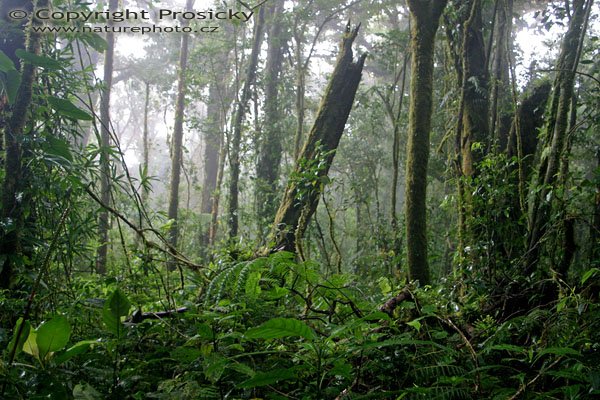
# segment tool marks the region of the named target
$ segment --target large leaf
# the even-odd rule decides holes
[[[121,317],[127,316],[131,307],[131,304],[123,292],[117,288],[108,298],[104,305],[103,314],[103,320],[108,329],[113,333],[119,337],[122,332],[122,326]]]
[[[62,363],[77,355],[81,354],[88,350],[92,346],[99,343],[97,340],[85,340],[77,343],[68,349],[63,353],[62,353],[55,358],[54,361],[57,365]]]
[[[48,99],[48,101],[51,107],[60,114],[66,117],[76,120],[88,120],[86,121],[94,120],[92,116],[83,110],[82,110],[69,101],[64,99],[59,98],[50,96]]]
[[[6,81],[4,85],[4,88],[7,94],[8,100],[10,105],[14,104],[21,82],[21,76],[18,70],[12,70],[7,72],[6,73]]]
[[[19,58],[33,65],[47,69],[52,70],[57,70],[62,67],[61,62],[51,58],[30,53],[22,49],[18,49],[14,52]]]
[[[74,161],[70,149],[70,145],[66,140],[52,136],[48,136],[47,141],[47,145],[45,149],[46,154],[56,158],[66,160],[70,162]]]
[[[39,350],[36,341],[36,331],[34,330],[30,330],[28,337],[23,346],[23,350],[24,352],[33,356],[37,358],[39,358]]]
[[[8,348],[10,352],[16,347],[15,351],[15,355],[19,354],[23,350],[23,346],[29,336],[31,326],[28,320],[23,323],[23,318],[19,318],[16,323],[13,336],[10,342]],[[18,342],[16,336],[19,332],[19,334]],[[22,329],[20,333],[18,329]],[[22,323],[23,327],[21,328]]]
[[[0,51],[0,72],[7,72],[11,70],[16,70],[15,66],[12,60],[1,50]]]
[[[267,339],[280,338],[294,336],[299,336],[311,340],[315,338],[315,335],[311,328],[304,323],[296,319],[280,318],[274,318],[257,327],[249,329],[246,333],[245,336],[252,339]]]
[[[63,349],[67,344],[70,338],[71,328],[67,318],[63,316],[58,316],[43,323],[37,328],[36,333],[37,334],[36,341],[38,348],[40,359],[44,359],[50,353]]]
[[[239,388],[251,388],[273,384],[283,380],[294,379],[296,375],[295,369],[289,368],[291,369],[277,369],[266,372],[257,372],[254,376],[243,382],[238,385]]]

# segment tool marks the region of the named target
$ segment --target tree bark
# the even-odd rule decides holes
[[[216,82],[209,83],[209,97],[207,107],[207,116],[205,120],[205,127],[204,172],[204,176],[202,189],[201,208],[201,213],[210,213],[212,206],[212,200],[216,186],[217,174],[218,172],[219,152],[222,140],[221,123],[221,109],[219,99],[219,88]]]
[[[2,220],[5,221],[0,231],[0,264],[2,268],[0,272],[0,288],[10,288],[15,269],[22,264],[23,248],[22,244],[24,225],[24,209],[28,206],[22,202],[30,196],[22,195],[26,189],[23,185],[23,152],[22,143],[24,139],[25,127],[29,119],[29,108],[32,100],[33,88],[36,77],[36,67],[25,61],[22,66],[21,80],[11,112],[4,127],[4,179],[2,183],[1,210]],[[26,49],[29,53],[38,54],[40,49],[40,36],[34,33],[31,29],[27,29]],[[41,0],[37,8],[45,6],[46,2]],[[29,25],[39,23],[34,18]],[[16,46],[13,51],[18,49],[18,43],[10,43]]]
[[[430,276],[427,255],[426,193],[432,106],[433,65],[435,36],[439,23],[439,19],[446,4],[446,0],[433,0],[427,1],[407,0],[411,16],[411,72],[406,176],[405,202],[407,254],[410,279],[417,280],[423,285],[430,284]]]
[[[183,124],[185,105],[186,83],[186,77],[188,57],[189,35],[184,33],[181,38],[179,61],[178,82],[173,139],[171,151],[171,171],[169,197],[168,218],[173,221],[169,231],[169,242],[173,249],[177,249],[179,232],[178,221],[179,191],[182,160]],[[186,10],[192,10],[194,0],[187,0],[186,5]]]
[[[575,0],[572,8],[573,12],[569,26],[562,43],[561,50],[557,64],[557,74],[549,107],[548,119],[542,137],[542,146],[540,146],[540,158],[535,185],[539,188],[533,196],[529,221],[528,248],[524,272],[527,276],[536,269],[540,253],[541,240],[546,232],[550,215],[553,189],[556,183],[560,165],[561,154],[564,150],[565,138],[567,131],[569,110],[573,93],[575,74],[579,59],[579,43],[584,37],[590,10],[593,0]]]
[[[272,220],[276,209],[275,199],[280,167],[282,148],[282,127],[278,100],[279,84],[283,58],[283,53],[286,40],[282,36],[282,25],[283,1],[277,0],[273,6],[270,19],[271,25],[268,35],[268,48],[265,72],[264,132],[259,139],[259,150],[257,166],[256,196],[257,204],[257,215],[260,222]]]
[[[510,110],[509,53],[512,48],[512,39],[511,41],[512,24],[513,0],[498,0],[496,31],[494,35],[495,39],[495,46],[493,68],[493,76],[491,84],[490,99],[491,103],[490,110],[490,134],[493,135],[499,149],[505,149],[507,144],[509,128],[506,122],[510,125]]]
[[[143,121],[143,156],[142,169],[146,175],[148,175],[149,167],[149,154],[150,150],[149,137],[148,118],[149,110],[150,88],[150,84],[147,80],[145,83],[144,81],[145,89],[144,114]],[[144,204],[148,197],[148,187],[145,185],[143,185],[142,190],[141,199]],[[142,222],[140,221],[140,227]]]
[[[229,197],[229,237],[233,238],[238,235],[239,225],[239,183],[241,154],[242,124],[244,119],[247,106],[251,96],[251,88],[256,76],[260,47],[263,36],[264,14],[264,8],[262,5],[259,11],[254,29],[253,44],[249,62],[247,66],[245,81],[236,108],[233,125],[233,132],[229,150],[230,172]]]
[[[482,31],[481,0],[471,0],[469,16],[464,25],[462,52],[462,97],[463,103],[461,149],[462,169],[462,175],[471,176],[475,171],[475,164],[482,159],[485,149],[487,149],[488,131],[488,73],[486,67],[486,57]],[[481,143],[475,147],[474,143]]]
[[[100,112],[100,123],[101,127],[100,138],[101,141],[100,146],[102,150],[100,154],[100,198],[103,204],[110,204],[110,148],[111,143],[110,136],[110,97],[111,93],[113,69],[115,40],[114,33],[109,31],[106,35],[107,48],[105,54],[103,72],[103,77],[104,87],[101,95]],[[100,245],[97,250],[96,265],[96,272],[103,275],[106,271],[107,265],[108,243],[109,219],[108,211],[102,209],[99,214],[98,221],[98,233]],[[109,0],[109,10],[114,11],[118,9],[118,0]],[[112,25],[112,20],[109,20],[107,24]]]
[[[348,24],[341,46],[335,67],[318,110],[315,121],[296,163],[295,169],[288,182],[287,187],[275,217],[272,233],[272,237],[275,243],[271,250],[280,250],[295,251],[297,242],[303,235],[317,206],[330,167],[347,121],[360,80],[366,54],[359,57],[357,61],[353,60],[352,44],[358,33],[359,26],[352,30]]]

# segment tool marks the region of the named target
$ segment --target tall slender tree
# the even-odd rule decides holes
[[[255,79],[257,70],[259,53],[263,37],[264,15],[265,6],[261,6],[255,21],[251,54],[246,68],[245,79],[243,86],[236,105],[234,116],[232,137],[229,152],[230,171],[229,194],[229,211],[228,215],[229,235],[230,238],[237,236],[239,227],[239,185],[241,158],[241,145],[243,125],[243,121],[246,113],[246,109],[251,98],[251,89]]]
[[[104,86],[102,90],[100,104],[100,145],[102,150],[100,154],[100,166],[101,170],[100,187],[100,199],[104,205],[110,204],[111,195],[110,194],[110,147],[111,143],[110,134],[110,104],[113,74],[114,60],[115,38],[114,33],[109,30],[106,34],[106,39],[107,45],[105,53],[103,71],[103,80]],[[96,267],[96,272],[102,274],[106,273],[107,263],[109,233],[109,215],[107,210],[101,210],[98,217],[98,234],[100,244],[97,250]],[[109,10],[114,11],[118,9],[118,0],[109,0]],[[109,20],[107,24],[112,25],[112,20]]]
[[[175,109],[175,118],[172,143],[171,152],[171,173],[169,191],[168,218],[173,221],[170,227],[168,238],[170,244],[173,249],[177,249],[179,232],[178,221],[179,195],[179,191],[182,160],[183,125],[185,106],[186,84],[186,77],[188,58],[189,34],[183,32],[181,39],[178,67],[178,78],[177,95]],[[186,10],[192,10],[194,2],[194,0],[186,0]]]
[[[22,265],[24,225],[24,209],[28,206],[22,202],[29,196],[23,196],[23,191],[27,188],[23,187],[24,172],[23,163],[23,142],[26,125],[30,119],[30,113],[29,108],[32,101],[33,89],[36,78],[36,66],[26,61],[21,65],[20,83],[6,122],[2,125],[4,137],[4,181],[2,182],[1,211],[2,220],[9,223],[3,223],[0,232],[0,288],[10,288],[15,268]],[[4,42],[2,46],[16,62],[15,51],[21,49],[23,45],[29,53],[38,54],[40,50],[40,35],[29,28],[26,32],[26,41],[20,41],[18,33],[10,36],[15,40]],[[37,3],[38,8],[43,7],[48,3],[44,0]],[[28,27],[39,22],[34,18],[29,22]],[[0,99],[0,101],[7,101],[8,105],[8,99]]]
[[[266,66],[265,70],[264,131],[260,138],[257,168],[257,191],[256,195],[257,207],[257,213],[260,221],[272,220],[276,209],[275,201],[277,182],[279,175],[279,168],[281,160],[282,144],[282,130],[281,115],[278,102],[279,86],[284,50],[286,41],[282,34],[282,26],[283,0],[275,0],[269,14],[270,28],[268,34],[268,46]]]
[[[429,141],[431,125],[434,48],[435,39],[440,17],[446,5],[447,0],[407,0],[411,18],[411,79],[410,86],[409,119],[406,178],[406,201],[405,206],[407,250],[407,258],[410,278],[419,281],[421,285],[430,284],[430,275],[427,257],[427,211],[426,207],[427,175],[429,152]]]

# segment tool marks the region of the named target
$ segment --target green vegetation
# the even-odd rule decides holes
[[[600,102],[598,42],[600,8],[591,0],[528,2],[468,0],[346,1],[272,0],[255,9],[244,2],[226,2],[232,10],[254,12],[250,21],[219,21],[215,34],[150,34],[140,38],[70,32],[39,34],[43,20],[11,20],[8,10],[47,7],[84,12],[133,7],[133,2],[100,6],[80,2],[9,0],[0,2],[0,316],[0,399],[332,399],[592,399],[600,397]],[[525,32],[531,41],[543,37],[554,51],[532,56],[515,39]],[[208,3],[193,5],[187,0],[186,8],[200,11]],[[141,49],[125,48],[128,39]]]

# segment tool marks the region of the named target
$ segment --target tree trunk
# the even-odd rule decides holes
[[[411,15],[411,67],[407,161],[406,173],[405,206],[407,250],[407,257],[410,279],[419,281],[422,286],[430,283],[430,277],[427,254],[426,196],[430,130],[431,126],[434,45],[436,32],[439,24],[439,19],[446,4],[446,0],[433,0],[427,1],[407,0]]]
[[[145,175],[148,176],[149,166],[149,154],[150,150],[149,139],[148,116],[149,112],[150,84],[147,80],[145,83],[144,81],[145,87],[144,116],[143,119],[143,158],[142,169]],[[145,185],[143,185],[141,199],[144,204],[148,197],[148,187]],[[141,226],[141,221],[140,222],[140,228]]]
[[[295,67],[296,79],[296,94],[295,105],[297,121],[294,144],[294,160],[298,159],[301,150],[304,133],[304,128],[305,106],[304,102],[305,96],[305,73],[306,73],[302,59],[302,50],[304,39],[304,33],[298,26],[297,20],[294,29],[295,55],[296,63]]]
[[[171,171],[169,197],[168,218],[173,221],[169,231],[168,239],[172,248],[177,249],[179,231],[178,222],[179,190],[182,159],[183,124],[185,105],[186,81],[186,77],[188,57],[189,35],[184,33],[181,38],[179,61],[178,82],[173,139],[171,151]],[[194,0],[187,0],[186,5],[186,10],[192,10]]]
[[[209,86],[209,97],[207,107],[207,116],[205,122],[205,138],[204,161],[204,174],[201,203],[201,213],[210,213],[212,206],[212,200],[216,186],[217,175],[218,171],[219,153],[222,139],[221,124],[221,109],[219,99],[219,88],[217,82],[211,82]]]
[[[233,125],[233,133],[230,145],[229,158],[230,163],[229,206],[229,237],[233,238],[238,235],[239,223],[239,183],[241,156],[242,125],[244,118],[247,106],[251,96],[251,88],[256,76],[260,47],[263,36],[264,14],[264,8],[262,5],[259,11],[254,29],[253,44],[249,62],[246,71],[245,81],[236,108]]]
[[[575,74],[580,54],[580,44],[585,34],[585,28],[593,1],[576,0],[573,4],[573,12],[569,27],[562,43],[561,50],[556,70],[558,71],[553,88],[553,92],[549,107],[548,120],[545,127],[540,148],[540,158],[536,180],[537,189],[532,199],[530,218],[530,225],[528,237],[528,248],[524,274],[529,274],[535,270],[539,260],[541,240],[546,232],[551,212],[551,206],[553,189],[556,183],[560,165],[561,155],[564,149],[565,141],[568,125],[568,118],[573,92]]]
[[[2,184],[1,209],[2,220],[7,222],[12,220],[12,224],[3,224],[0,233],[0,260],[2,269],[0,271],[0,288],[9,288],[15,271],[15,267],[22,265],[22,244],[24,225],[24,217],[23,210],[27,207],[23,200],[29,197],[22,194],[25,189],[23,182],[23,154],[22,143],[24,139],[24,130],[29,118],[29,109],[32,99],[33,87],[36,77],[36,67],[25,61],[22,66],[21,81],[12,108],[10,116],[4,126],[4,180]],[[40,36],[28,28],[26,49],[29,53],[38,54],[40,49]],[[46,1],[40,1],[38,7],[45,7]],[[35,19],[30,24],[40,23]]]
[[[319,108],[315,121],[296,163],[296,167],[290,178],[285,192],[275,218],[272,235],[276,245],[271,250],[279,250],[296,251],[296,241],[303,236],[312,215],[315,211],[337,148],[353,103],[354,98],[359,84],[366,54],[361,56],[355,63],[353,59],[352,44],[358,33],[359,26],[352,31],[348,25],[342,42],[336,65],[332,74]]]
[[[115,40],[114,33],[109,31],[106,34],[107,47],[105,53],[103,72],[103,76],[104,88],[101,95],[100,112],[100,126],[101,124],[100,146],[102,150],[100,154],[100,197],[102,204],[110,204],[110,148],[111,143],[110,136],[110,100],[114,59],[114,54]],[[109,217],[108,211],[104,209],[100,211],[98,219],[98,232],[100,245],[97,250],[96,267],[96,272],[100,274],[105,274],[107,265],[108,243]],[[109,0],[109,10],[114,11],[118,9],[118,0]],[[109,20],[107,24],[112,25],[112,20]]]
[[[257,166],[256,196],[257,204],[257,215],[261,224],[265,221],[272,221],[276,208],[276,193],[282,149],[282,126],[280,113],[278,105],[278,90],[282,65],[284,48],[286,41],[282,36],[282,24],[283,0],[278,0],[274,3],[271,15],[271,26],[268,36],[268,48],[265,72],[264,132],[259,139],[259,150]]]
[[[482,159],[488,138],[488,75],[486,67],[486,57],[482,31],[481,0],[471,0],[469,16],[464,25],[462,52],[462,101],[463,105],[461,146],[462,174],[470,177],[474,172],[474,165]],[[474,143],[481,143],[475,147]]]
[[[508,136],[510,121],[510,110],[511,104],[510,100],[509,63],[509,53],[512,48],[512,39],[511,41],[512,24],[513,0],[497,0],[498,4],[496,30],[494,35],[495,39],[495,46],[493,68],[493,78],[491,84],[490,99],[491,103],[490,112],[490,134],[493,135],[499,149],[505,149],[508,141]]]

